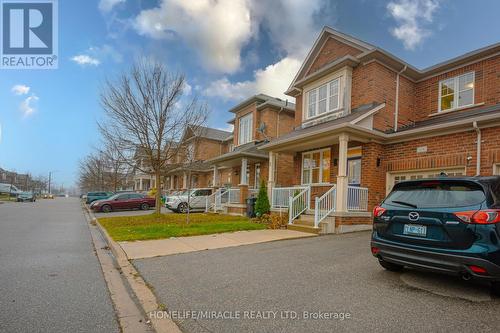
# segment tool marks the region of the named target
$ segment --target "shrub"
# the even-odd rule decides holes
[[[261,180],[260,188],[258,193],[257,200],[255,206],[255,212],[257,217],[259,217],[270,212],[270,206],[269,199],[267,193],[267,189],[264,180]]]

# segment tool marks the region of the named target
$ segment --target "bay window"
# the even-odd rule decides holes
[[[252,132],[253,126],[253,114],[251,113],[249,114],[244,116],[239,119],[238,143],[240,145],[250,142],[253,140]]]
[[[439,112],[444,111],[448,111],[474,104],[474,82],[475,76],[473,71],[465,74],[451,78],[443,80],[439,82]]]
[[[340,84],[341,76],[327,83],[316,88],[312,89],[307,92],[307,96],[308,100],[307,107],[306,119],[311,118],[325,114],[331,112],[338,111],[340,107]]]
[[[330,148],[321,150],[303,153],[302,158],[302,184],[313,184],[330,183],[330,173],[331,157]]]

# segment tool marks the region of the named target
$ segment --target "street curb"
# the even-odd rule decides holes
[[[148,286],[139,273],[131,263],[120,245],[113,240],[99,222],[91,210],[84,206],[91,218],[91,221],[95,223],[101,233],[104,237],[120,268],[140,304],[140,305],[147,316],[156,311],[163,311],[166,309],[161,309],[156,297],[152,291]],[[165,316],[160,319],[153,316],[148,316],[154,329],[158,333],[181,333],[181,331],[175,322]]]

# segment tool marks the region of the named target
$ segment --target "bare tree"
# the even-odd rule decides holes
[[[112,149],[118,152],[129,165],[134,166],[137,170],[154,175],[156,180],[156,215],[161,213],[161,183],[162,175],[171,168],[183,133],[190,126],[197,128],[205,122],[208,112],[206,105],[199,102],[195,95],[188,101],[182,98],[186,84],[184,75],[171,73],[159,62],[143,61],[134,65],[129,73],[124,74],[114,82],[108,81],[101,96],[101,104],[105,112],[105,118],[97,124],[104,139]],[[136,163],[137,152],[140,152],[141,158],[145,163]]]

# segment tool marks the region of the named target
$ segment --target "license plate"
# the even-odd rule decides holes
[[[427,229],[426,226],[420,225],[409,224],[405,224],[404,227],[403,234],[408,235],[415,236],[426,237],[426,233]]]

